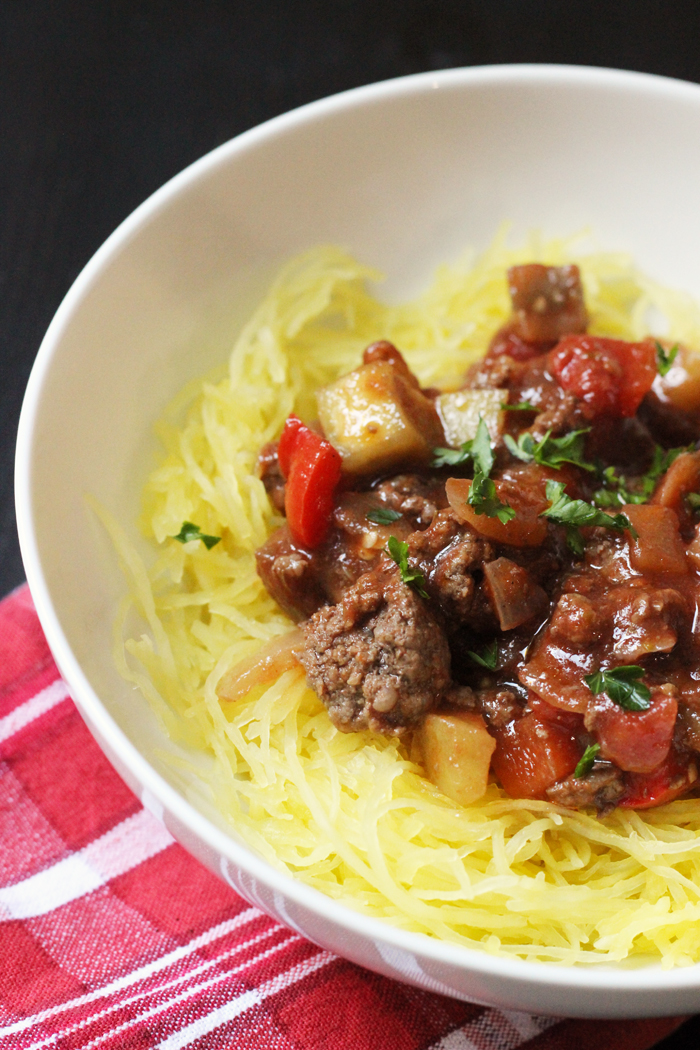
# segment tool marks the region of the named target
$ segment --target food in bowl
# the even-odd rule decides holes
[[[204,384],[184,423],[163,431],[170,453],[147,485],[144,525],[162,547],[149,579],[137,572],[139,604],[150,620],[151,635],[128,639],[122,668],[160,709],[172,733],[210,754],[207,784],[218,806],[267,858],[344,902],[400,926],[506,954],[571,963],[662,957],[666,965],[690,963],[700,956],[697,930],[699,801],[679,796],[694,784],[692,691],[669,652],[692,645],[686,605],[693,581],[695,455],[690,431],[676,444],[674,425],[693,427],[692,358],[680,360],[674,344],[700,345],[698,314],[685,304],[681,320],[659,345],[645,337],[644,306],[671,302],[620,258],[601,255],[579,260],[583,284],[562,245],[513,253],[498,244],[471,269],[446,268],[416,304],[383,307],[363,287],[371,273],[331,248],[311,253],[288,266],[238,340],[226,380]],[[353,431],[351,406],[379,395],[387,409],[375,430]],[[377,455],[381,421],[402,418]],[[312,430],[318,389],[325,437]],[[505,274],[513,265],[514,315],[509,304]],[[400,662],[405,651],[413,669],[409,687]],[[655,420],[641,418],[641,403],[654,406]],[[306,619],[305,635],[293,629],[293,619]],[[636,746],[624,749],[631,725]]]

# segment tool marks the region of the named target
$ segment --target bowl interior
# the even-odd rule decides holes
[[[381,294],[395,298],[415,293],[438,263],[454,258],[466,245],[486,246],[503,220],[512,221],[514,241],[535,227],[551,236],[590,228],[603,246],[630,252],[642,268],[669,285],[700,295],[700,88],[650,77],[582,69],[504,67],[426,75],[364,89],[313,105],[248,133],[203,159],[150,199],[114,234],[77,280],[47,334],[28,389],[18,445],[18,514],[27,575],[54,653],[94,731],[129,782],[172,800],[162,783],[197,800],[196,783],[179,782],[155,751],[172,748],[143,699],[119,678],[112,662],[112,623],[125,584],[110,544],[85,506],[84,495],[90,492],[112,512],[133,540],[142,482],[156,455],[150,426],[184,383],[225,361],[233,338],[279,264],[293,253],[323,242],[338,243],[389,276]],[[599,1012],[619,1012],[612,999],[635,980],[622,972],[590,979],[611,1002]],[[198,814],[184,807],[179,814],[191,847],[210,836]],[[660,999],[648,1010],[640,1000],[630,1012],[659,1012]],[[665,998],[663,1012],[687,1007]],[[588,1012],[571,998],[562,1009]],[[538,1000],[519,999],[515,1005],[532,1009]],[[430,950],[459,959],[439,944]]]

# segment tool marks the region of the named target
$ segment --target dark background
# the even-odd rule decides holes
[[[44,331],[71,282],[104,239],[144,198],[187,164],[234,135],[281,112],[329,94],[377,80],[451,66],[517,62],[555,62],[620,67],[700,81],[700,3],[645,0],[325,0],[21,0],[0,0],[0,596],[24,578],[14,527],[12,468],[17,420],[26,380]],[[665,1050],[700,1048],[700,1023],[695,1019],[662,1045]]]

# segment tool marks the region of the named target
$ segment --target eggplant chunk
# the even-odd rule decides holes
[[[417,741],[427,776],[446,796],[461,805],[468,805],[482,797],[487,787],[491,759],[497,743],[489,733],[483,718],[479,713],[470,711],[428,714],[417,735]]]
[[[318,415],[325,434],[343,458],[343,473],[357,475],[382,472],[398,465],[423,465],[429,462],[433,448],[444,443],[443,431],[434,403],[409,382],[389,361],[376,361],[364,365],[317,391]]]
[[[499,389],[466,389],[443,394],[436,399],[436,405],[444,430],[447,446],[458,449],[467,441],[475,438],[480,418],[484,420],[492,440],[496,440],[501,432],[503,415],[502,404],[507,398],[507,393]]]

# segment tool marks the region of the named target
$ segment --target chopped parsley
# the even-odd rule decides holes
[[[459,449],[445,448],[434,448],[432,464],[433,468],[439,468],[447,466],[458,466],[468,462],[471,458],[471,452],[472,440],[463,443]]]
[[[511,404],[506,402],[501,403],[500,408],[505,411],[522,411],[539,412],[539,407],[528,401],[523,401]]]
[[[637,534],[627,517],[623,514],[609,515],[583,500],[573,499],[566,495],[564,483],[548,480],[546,486],[546,495],[551,505],[540,515],[565,527],[568,547],[577,555],[583,555],[584,544],[580,528],[586,526],[600,526],[621,531],[628,530],[635,539]]]
[[[433,450],[433,467],[461,465],[471,459],[474,465],[474,475],[467,502],[474,510],[476,514],[484,514],[490,517],[497,517],[504,524],[516,516],[515,511],[509,506],[498,499],[495,484],[489,476],[494,464],[494,455],[487,426],[481,415],[474,438],[464,443],[459,450],[438,448]]]
[[[488,477],[493,466],[494,462],[494,455],[491,445],[491,441],[487,426],[482,417],[480,415],[476,434],[471,443],[470,454],[474,462],[475,468],[475,473],[478,472]]]
[[[600,744],[595,743],[587,746],[584,752],[576,766],[573,774],[574,778],[579,779],[584,777],[592,770],[596,758],[600,750]]]
[[[403,583],[414,588],[421,597],[430,598],[424,587],[425,581],[424,575],[420,571],[412,570],[408,563],[408,543],[399,540],[393,536],[389,536],[387,552],[394,562],[398,565],[401,577]]]
[[[549,430],[538,443],[528,431],[520,434],[517,443],[509,434],[504,437],[505,444],[515,457],[525,462],[535,462],[543,466],[559,469],[562,464],[569,463],[587,471],[595,471],[595,466],[584,460],[584,437],[589,432],[589,428],[570,431],[561,438],[553,438]]]
[[[485,515],[489,517],[497,517],[503,525],[516,517],[516,512],[508,505],[498,499],[495,484],[491,479],[485,476],[480,471],[475,470],[474,476],[467,501],[477,515]]]
[[[679,344],[676,344],[667,352],[659,342],[655,341],[657,360],[657,366],[658,372],[662,377],[666,376],[672,366],[679,351]]]
[[[700,493],[690,493],[686,495],[686,500],[689,507],[694,513],[700,511]]]
[[[378,525],[389,525],[401,518],[402,514],[388,507],[372,508],[366,515],[367,520]]]
[[[476,435],[472,442],[471,455],[474,462],[474,475],[467,502],[474,510],[477,515],[485,515],[489,517],[496,517],[504,524],[517,516],[512,508],[498,499],[495,484],[489,475],[494,463],[494,456],[487,427],[482,418],[480,417]]]
[[[203,534],[199,526],[187,521],[182,524],[180,532],[172,538],[184,544],[194,540],[201,540],[205,545],[207,549],[210,549],[220,542],[221,538],[214,536]]]
[[[618,474],[613,466],[598,470],[604,487],[594,492],[593,501],[598,507],[617,507],[627,504],[641,504],[647,502],[653,493],[658,481],[681,453],[691,450],[693,446],[676,448],[668,450],[656,444],[650,467],[645,474],[635,479],[630,479]]]
[[[637,665],[626,665],[603,671],[599,670],[593,674],[585,676],[584,680],[594,695],[605,692],[612,701],[625,710],[634,711],[641,711],[649,708],[651,693],[648,687],[643,684],[644,669]]]
[[[498,662],[499,651],[497,639],[482,647],[479,652],[473,651],[467,651],[467,655],[477,664],[489,670],[496,670]]]

